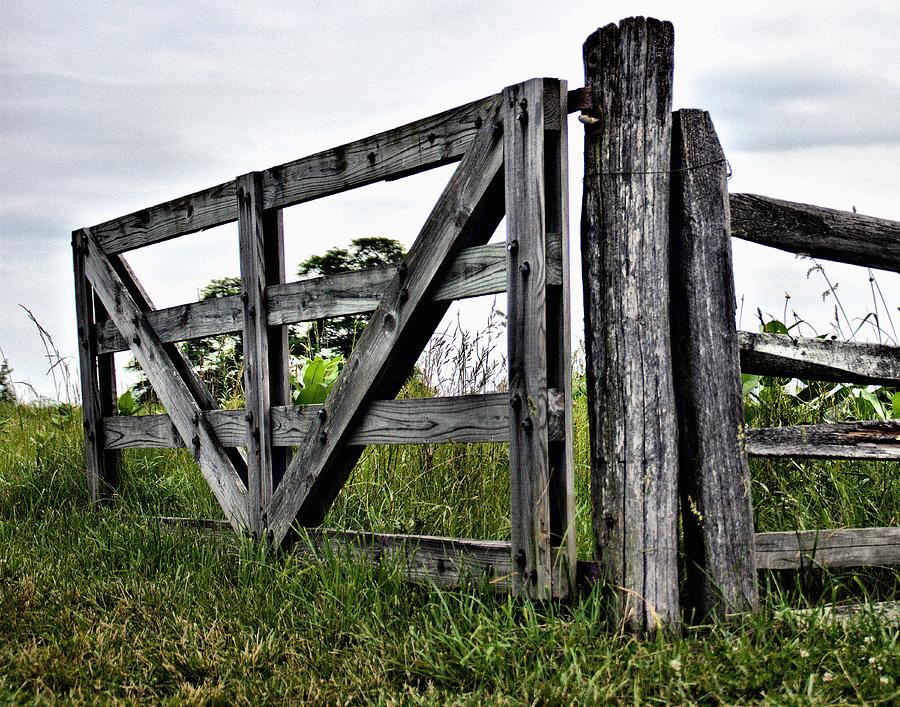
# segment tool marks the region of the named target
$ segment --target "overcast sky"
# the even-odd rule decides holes
[[[675,106],[709,109],[733,171],[730,188],[900,220],[900,2],[678,2],[408,2],[152,2],[1,0],[0,19],[0,347],[20,379],[47,395],[54,393],[37,333],[19,305],[30,307],[65,356],[76,356],[70,244],[71,231],[452,107],[533,76],[554,76],[582,85],[581,43],[594,28],[637,13],[670,20],[676,25]],[[364,235],[386,235],[411,243],[452,168],[445,168],[407,180],[381,184],[286,211],[288,269],[305,256]],[[754,329],[756,307],[781,317],[786,291],[795,310],[825,333],[834,305],[820,297],[827,284],[817,272],[807,279],[810,261],[735,241],[736,289],[744,299],[741,327]],[[159,307],[193,299],[209,278],[238,273],[236,228],[228,226],[134,252],[129,258]],[[851,319],[872,310],[870,286],[865,270],[826,264]],[[573,236],[577,236],[581,181],[581,128],[572,118],[570,149]],[[900,330],[900,275],[875,273]]]

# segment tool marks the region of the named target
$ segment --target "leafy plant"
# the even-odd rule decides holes
[[[339,374],[344,362],[344,358],[341,354],[326,359],[320,356],[306,361],[296,376],[292,372],[291,381],[292,392],[291,397],[294,404],[300,405],[319,404],[324,403]]]

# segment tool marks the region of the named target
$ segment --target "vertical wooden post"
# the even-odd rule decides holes
[[[672,149],[672,233],[671,250],[672,328],[675,390],[679,431],[681,511],[690,606],[704,619],[758,608],[753,540],[754,534],[748,461],[743,445],[743,411],[740,393],[740,363],[735,318],[736,304],[732,266],[729,204],[725,158],[708,113],[696,109],[675,112]]]
[[[509,391],[511,408],[509,442],[513,567],[515,572],[513,586],[515,593],[538,599],[549,599],[552,593],[550,539],[549,460],[547,422],[547,360],[545,224],[544,123],[544,83],[540,78],[503,89],[505,194],[508,241],[508,349]]]
[[[558,566],[553,572],[554,596],[566,596],[574,587],[574,578],[577,556],[574,515],[574,451],[573,446],[570,301],[569,282],[568,173],[567,82],[553,79],[544,79],[545,119],[544,167],[545,183],[545,245],[549,234],[559,238],[562,281],[560,285],[547,285],[547,388],[562,390],[561,399],[547,399],[550,409],[561,407],[560,413],[563,421],[564,439],[549,442],[551,546],[559,549],[554,561]]]
[[[272,247],[267,248],[266,229],[263,207],[261,173],[253,172],[237,178],[241,275],[241,298],[243,305],[243,335],[246,418],[248,425],[248,487],[250,524],[254,537],[260,538],[266,531],[268,521],[263,516],[273,493],[273,454],[271,425],[270,355],[267,316],[266,287],[266,265],[272,258]]]
[[[680,620],[678,597],[677,449],[669,322],[669,183],[674,32],[671,23],[637,17],[598,29],[584,44],[585,79],[600,122],[586,126],[582,245],[593,515],[596,552],[608,582],[616,589],[622,619],[629,630],[651,632],[661,626],[677,626]]]
[[[97,361],[98,391],[101,419],[112,416],[118,413],[118,402],[114,353],[98,354]],[[111,494],[118,486],[121,455],[120,451],[104,449],[104,476],[99,487],[99,493],[101,497]],[[99,299],[95,297],[94,307],[95,329],[96,333],[96,325],[108,320],[108,314]]]
[[[289,334],[289,326],[267,326],[268,349],[269,389],[270,406],[283,406],[291,404]],[[284,248],[283,213],[281,209],[277,209],[263,212],[264,261],[266,286],[284,283],[286,279]],[[290,447],[272,447],[272,489],[277,488],[284,474],[290,459]]]
[[[109,395],[107,389],[101,390],[99,381],[94,293],[85,273],[85,254],[87,248],[84,231],[73,231],[72,240],[77,331],[78,335],[85,460],[88,490],[91,501],[99,501],[109,481],[114,482],[115,469],[107,466],[110,457],[104,452],[102,419]],[[108,371],[104,370],[104,388],[108,387]]]

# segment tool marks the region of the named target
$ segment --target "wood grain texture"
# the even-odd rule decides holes
[[[163,343],[163,350],[167,358],[166,362],[186,386],[199,410],[206,411],[218,409],[218,405],[199,375],[180,348],[172,343]],[[151,316],[155,310],[152,300],[122,255],[111,255],[108,260],[123,286],[133,299],[140,312],[145,316]],[[241,450],[233,447],[227,447],[224,452],[242,480],[246,485],[247,473],[246,461]]]
[[[458,161],[469,148],[480,125],[487,121],[497,96],[490,96],[378,134],[267,169],[262,173],[265,210],[283,208],[391,178],[396,178]],[[235,198],[236,181],[231,181],[100,224],[91,229],[107,253],[113,254],[236,221],[238,216]]]
[[[260,538],[266,529],[263,516],[272,494],[273,450],[271,416],[268,325],[266,294],[266,237],[262,204],[262,181],[260,173],[250,173],[237,178],[237,189],[240,254],[241,299],[243,306],[244,389],[246,398],[247,450],[247,483],[250,529],[254,537]]]
[[[504,130],[504,158],[508,261],[507,313],[509,397],[511,410],[509,417],[509,452],[514,593],[536,599],[548,599],[552,592],[550,541],[550,470],[547,428],[547,326],[545,265],[544,82],[539,78],[507,88],[502,92]]]
[[[592,104],[603,114],[602,129],[590,124],[585,127],[585,175],[582,214],[582,252],[586,339],[586,366],[591,445],[592,504],[596,552],[610,584],[618,588],[618,611],[629,630],[651,632],[661,625],[675,627],[680,621],[677,560],[678,544],[677,440],[674,424],[675,407],[671,369],[672,356],[669,327],[668,255],[673,25],[652,19],[632,18],[599,29],[584,42],[585,82],[592,90]]]
[[[732,236],[799,254],[863,266],[900,272],[900,222],[751,194],[732,194],[730,198]]]
[[[109,448],[104,442],[100,392],[98,383],[97,354],[95,331],[95,314],[93,290],[85,272],[86,235],[81,230],[72,233],[74,285],[79,362],[83,428],[87,486],[90,499],[95,502],[101,498],[101,488],[108,476],[104,448]]]
[[[103,253],[98,241],[86,230],[83,238],[86,248],[83,257],[85,275],[116,326],[131,342],[132,351],[169,414],[182,439],[197,459],[201,470],[216,498],[234,528],[238,530],[249,527],[245,488],[235,468],[207,422],[187,382],[182,378],[162,343],[148,322],[146,316],[112,264]]]
[[[571,316],[569,262],[569,220],[567,82],[546,79],[544,83],[544,106],[555,106],[555,111],[545,111],[544,166],[545,188],[545,224],[547,307],[547,352],[548,416],[548,447],[550,470],[550,518],[551,546],[563,561],[560,576],[572,591],[575,587],[577,560],[574,475],[574,440],[572,410],[572,385]],[[556,435],[550,420],[556,418],[562,421],[561,435]],[[554,586],[554,595],[565,595],[567,586]],[[553,277],[554,262],[558,262],[560,277]],[[548,113],[556,115],[554,121],[547,117]],[[554,395],[552,388],[559,388],[559,395]]]
[[[390,444],[431,444],[449,442],[508,442],[509,405],[506,393],[493,394],[400,400],[375,401],[368,405],[364,416],[346,443],[351,446]],[[107,449],[184,447],[183,442],[167,414],[126,417],[110,417],[103,420]],[[302,406],[274,406],[271,410],[273,447],[295,446],[303,443],[313,426],[318,424],[319,405]],[[231,446],[247,445],[247,429],[244,410],[218,410],[206,414],[207,420],[222,443]],[[551,441],[564,439],[563,391],[551,388],[548,392],[549,401],[548,437]]]
[[[494,203],[494,191],[501,180],[502,153],[495,134],[496,117],[492,117],[480,129],[474,143],[453,175],[410,250],[403,269],[398,270],[337,380],[323,408],[324,413],[320,427],[301,447],[288,469],[282,483],[273,495],[269,510],[269,521],[276,545],[285,537],[295,517],[304,526],[317,525],[346,479],[359,454],[343,448],[369,401],[394,398],[443,313],[432,304],[427,296],[463,246],[479,245],[487,241],[499,221]],[[496,116],[497,105],[496,101],[491,115]]]
[[[686,575],[686,609],[695,612],[698,621],[759,609],[753,546],[754,530],[749,465],[740,441],[744,426],[738,339],[735,322],[736,307],[728,210],[727,169],[723,152],[708,112],[682,109],[674,114],[672,145],[671,315],[674,385],[678,417],[679,483]]]
[[[767,457],[792,457],[900,461],[900,420],[882,421],[850,422],[770,428],[750,428],[745,431],[747,451],[750,456]]]
[[[742,372],[758,374],[852,383],[866,383],[893,386],[900,386],[900,347],[867,343],[849,342],[774,334],[739,332]]]
[[[266,291],[269,327],[332,317],[371,313],[377,307],[383,292],[396,274],[396,265],[269,285]],[[162,340],[167,343],[239,332],[242,326],[242,306],[238,294],[148,312],[149,319]],[[463,249],[457,256],[431,298],[436,303],[506,292],[506,244],[490,244]],[[547,285],[560,285],[562,281],[561,266],[561,241],[558,233],[549,233],[547,240]],[[128,344],[110,321],[97,324],[98,352],[103,353],[127,350]]]
[[[900,565],[900,527],[884,527],[880,528],[863,528],[759,533],[755,535],[756,558],[759,569],[799,569],[805,567],[841,567],[871,565]]]

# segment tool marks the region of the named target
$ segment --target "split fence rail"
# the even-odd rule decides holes
[[[88,487],[95,500],[117,488],[120,450],[137,447],[185,447],[191,451],[232,528],[279,545],[301,526],[316,546],[351,547],[374,562],[400,556],[411,576],[452,586],[487,573],[496,588],[539,599],[567,596],[579,582],[602,576],[617,588],[622,616],[637,631],[680,622],[677,554],[684,551],[698,609],[707,615],[756,607],[756,569],[900,562],[900,528],[754,533],[747,455],[900,460],[900,424],[871,422],[744,430],[739,376],[742,372],[900,386],[900,350],[894,347],[735,331],[731,236],[797,253],[900,272],[900,223],[747,194],[727,194],[725,159],[708,114],[693,110],[672,111],[673,31],[669,23],[635,17],[597,30],[584,44],[586,87],[570,91],[561,79],[533,79],[443,113],[74,232],[73,247]],[[511,542],[334,531],[319,527],[366,445],[453,442],[509,442]],[[460,162],[401,265],[290,282],[285,279],[282,209],[384,180],[396,179],[455,162]],[[415,400],[394,399],[452,301],[501,292],[508,294],[508,390],[504,393]],[[595,562],[576,562],[570,352],[567,115],[578,112],[586,134],[582,234]],[[122,256],[127,251],[236,221],[239,227],[242,294],[157,310]],[[372,316],[324,405],[291,406],[288,373],[287,325],[349,314]],[[246,409],[221,411],[177,345],[180,341],[238,332],[244,337]],[[131,350],[164,405],[167,415],[117,416],[114,352]],[[487,243],[505,215],[506,243]],[[679,549],[679,494],[684,543]]]

